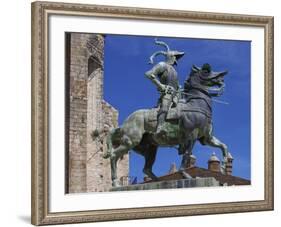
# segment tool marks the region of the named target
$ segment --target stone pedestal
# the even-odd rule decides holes
[[[213,177],[210,177],[206,178],[198,178],[186,179],[174,180],[162,181],[146,183],[133,185],[123,186],[111,188],[110,191],[122,191],[143,190],[164,189],[184,188],[201,187],[206,187],[219,186],[219,182],[214,178]]]

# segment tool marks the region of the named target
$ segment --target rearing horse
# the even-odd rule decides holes
[[[205,71],[198,67],[193,66],[189,77],[185,82],[184,89],[181,93],[181,98],[176,107],[170,109],[166,120],[164,124],[165,134],[160,138],[155,135],[157,124],[157,108],[153,109],[146,109],[138,110],[131,114],[120,127],[111,130],[107,137],[107,152],[103,158],[110,158],[111,164],[112,186],[118,186],[119,182],[117,176],[117,161],[131,150],[135,151],[145,157],[145,165],[142,171],[154,180],[158,179],[151,170],[154,163],[158,146],[169,147],[179,145],[179,153],[183,155],[182,161],[180,169],[184,177],[190,177],[185,171],[185,165],[190,154],[192,154],[192,149],[196,141],[199,140],[201,144],[220,148],[224,159],[225,164],[231,156],[225,144],[221,142],[213,135],[212,124],[212,96],[221,96],[224,86],[224,77],[227,73],[226,71],[222,72]]]

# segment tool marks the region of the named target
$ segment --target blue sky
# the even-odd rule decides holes
[[[251,49],[251,41],[217,40],[180,38],[160,38],[158,39],[167,42],[172,50],[184,51],[186,54],[180,59],[176,68],[181,86],[189,74],[192,64],[200,66],[205,63],[210,63],[214,71],[228,70],[229,72],[225,78],[226,86],[223,96],[218,99],[228,102],[230,105],[219,104],[214,101],[213,108],[213,113],[214,135],[228,145],[230,151],[234,159],[233,175],[239,176],[250,180],[250,80],[251,74],[250,70],[251,60],[250,55]],[[119,111],[119,125],[133,112],[138,109],[149,108],[155,106],[159,95],[155,86],[143,74],[153,66],[148,64],[149,58],[155,51],[162,50],[164,48],[154,44],[154,37],[114,35],[105,35],[104,84],[104,99]],[[153,169],[154,173],[159,176],[164,175],[169,171],[170,166],[174,161],[179,168],[181,157],[177,154],[177,150],[169,148],[159,148],[155,163]],[[201,145],[197,142],[193,150],[194,155],[197,157],[197,166],[207,168],[207,162],[213,151],[221,159],[221,152],[219,149]],[[142,182],[143,176],[142,170],[144,163],[144,158],[134,152],[130,152],[130,176],[137,176],[138,181]],[[155,59],[156,63],[164,59],[160,56]]]

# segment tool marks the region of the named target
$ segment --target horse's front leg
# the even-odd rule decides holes
[[[227,146],[214,136],[213,136],[211,137],[210,138],[210,139],[206,141],[206,144],[211,146],[213,147],[217,147],[221,149],[223,157],[222,168],[224,172],[225,170],[225,166],[227,162],[228,164],[230,157],[231,159],[231,155],[229,151],[228,150]]]
[[[211,146],[220,148],[221,149],[224,160],[225,161],[227,161],[227,159],[229,156],[229,152],[227,146],[227,145],[222,142],[217,138],[214,136],[212,136],[207,142],[207,144]]]
[[[192,176],[191,176],[186,172],[186,168],[188,168],[190,164],[190,157],[192,154],[192,150],[194,146],[195,142],[195,140],[188,140],[188,142],[186,144],[182,145],[181,149],[183,149],[183,153],[181,165],[179,171],[182,175],[183,177],[187,179],[192,178]]]
[[[183,178],[187,179],[191,179],[192,177],[191,175],[186,172],[186,167],[188,162],[190,158],[190,154],[188,153],[184,153],[182,159],[181,165],[179,171],[182,174]]]

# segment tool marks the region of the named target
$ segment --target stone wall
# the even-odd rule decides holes
[[[213,177],[208,177],[204,178],[200,178],[182,179],[163,181],[150,182],[142,184],[137,184],[125,186],[115,187],[110,190],[112,191],[123,191],[144,190],[165,189],[185,188],[204,187],[209,187],[220,186],[219,182]]]
[[[100,35],[75,33],[66,33],[66,82],[66,113],[66,161],[67,170],[66,179],[66,192],[72,193],[77,192],[83,192],[108,191],[111,187],[110,163],[101,156],[106,152],[106,146],[105,139],[107,130],[118,125],[118,111],[103,100],[103,81],[104,37]],[[119,170],[118,176],[128,176],[128,155],[118,164]],[[93,141],[91,133],[96,130],[101,131],[100,135]]]

